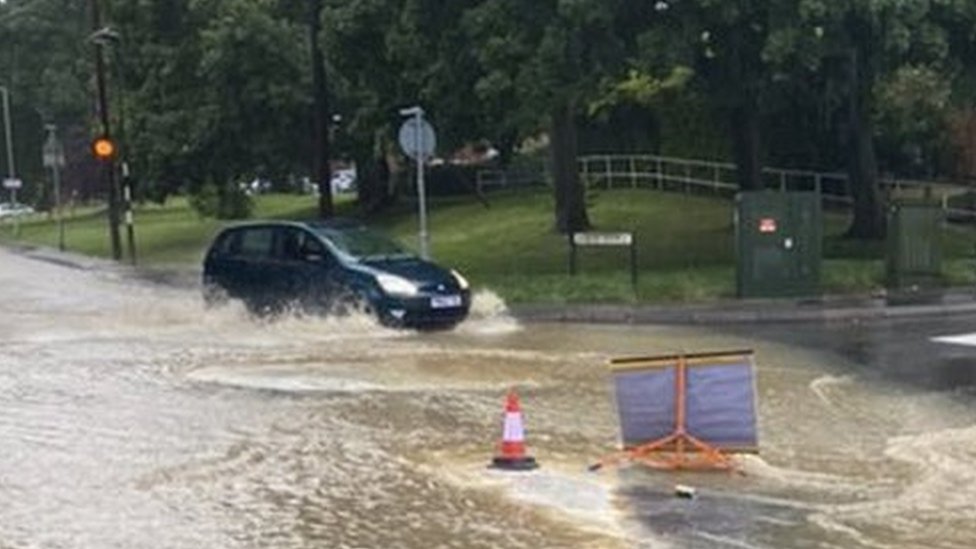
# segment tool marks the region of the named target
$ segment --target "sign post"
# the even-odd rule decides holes
[[[61,198],[60,171],[65,165],[65,160],[63,147],[56,135],[57,127],[53,124],[46,124],[45,129],[49,132],[48,137],[42,149],[43,155],[43,166],[52,170],[52,180],[54,189],[55,205],[59,235],[58,242],[59,250],[65,251],[65,229]]]
[[[424,118],[424,111],[420,106],[400,110],[400,115],[411,116],[400,127],[398,138],[401,147],[406,155],[414,159],[416,163],[417,185],[419,204],[419,225],[420,252],[423,259],[429,259],[429,236],[427,228],[426,196],[424,176],[424,163],[434,152],[436,145],[436,136],[433,128]]]
[[[18,205],[17,200],[17,190],[22,187],[22,181],[12,176],[3,180],[3,187],[10,191],[11,199],[11,207],[16,209]],[[14,236],[19,236],[19,218],[20,214],[15,212],[13,216],[13,230]]]
[[[630,266],[632,286],[636,296],[637,290],[637,261],[636,240],[632,232],[576,232],[571,234],[569,241],[570,247],[569,269],[572,276],[576,275],[576,268],[577,248],[583,246],[607,247],[622,246],[629,247],[630,255]]]

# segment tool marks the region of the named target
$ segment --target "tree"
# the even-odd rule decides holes
[[[534,135],[544,129],[548,132],[555,203],[555,227],[563,233],[586,229],[590,225],[586,209],[583,186],[578,174],[577,118],[583,114],[589,101],[595,97],[605,76],[618,69],[623,58],[623,46],[615,32],[620,3],[591,0],[551,0],[528,3],[511,0],[487,0],[466,14],[464,21],[483,73],[475,86],[476,96],[496,119],[500,134],[511,133],[522,138]]]
[[[946,60],[946,35],[943,28],[933,18],[933,2],[905,2],[898,0],[847,0],[843,2],[824,0],[793,0],[781,3],[776,11],[777,21],[766,53],[773,63],[787,71],[798,68],[823,75],[826,86],[840,90],[843,100],[834,111],[834,126],[838,129],[847,150],[847,166],[854,205],[854,217],[847,233],[849,237],[873,239],[883,237],[886,229],[882,198],[878,182],[878,165],[875,141],[879,83],[905,65],[933,63],[937,66]]]
[[[389,203],[392,197],[390,185],[390,169],[387,158],[390,149],[393,115],[392,110],[397,100],[397,69],[389,60],[386,37],[392,25],[397,4],[396,0],[365,0],[354,2],[334,1],[327,2],[322,11],[323,36],[322,41],[326,55],[326,63],[332,70],[334,88],[338,99],[337,110],[342,113],[342,130],[348,137],[349,151],[357,165],[357,185],[360,207],[366,211],[375,211]]]
[[[42,167],[39,152],[45,134],[43,126],[46,122],[58,124],[62,136],[76,133],[86,125],[90,102],[87,84],[91,74],[90,64],[91,56],[85,39],[90,32],[85,3],[67,0],[49,0],[42,2],[23,0],[10,0],[0,4],[0,33],[3,37],[3,48],[0,54],[0,82],[10,93],[14,138],[14,154],[17,174],[25,183],[17,199],[33,203],[44,195],[42,185],[47,173]],[[79,157],[86,156],[87,149],[81,149],[68,139],[66,152],[76,172]],[[73,173],[66,173],[65,188],[89,191]],[[7,158],[4,152],[0,157],[0,173],[7,174]],[[5,141],[0,132],[0,144]],[[87,147],[87,139],[81,146]]]
[[[673,0],[657,3],[646,35],[659,35],[658,39],[645,40],[644,56],[663,57],[659,51],[647,52],[647,42],[657,48],[666,48],[677,42],[676,52],[669,55],[674,63],[691,66],[715,111],[727,119],[733,160],[737,167],[739,186],[743,190],[762,189],[763,147],[761,133],[763,106],[769,94],[769,70],[763,55],[769,30],[769,13],[773,0],[693,0],[680,2]]]
[[[365,0],[358,2],[331,1],[323,12],[324,38],[328,65],[332,69],[338,106],[342,116],[342,130],[357,165],[359,200],[364,210],[373,211],[390,203],[393,193],[391,179],[399,157],[392,139],[400,120],[399,109],[419,103],[437,126],[439,146],[450,149],[484,136],[483,108],[467,91],[472,87],[479,72],[471,55],[467,37],[457,24],[467,9],[476,4],[478,0],[462,0],[446,3],[430,0]]]
[[[144,4],[115,0],[108,24],[117,26],[124,42],[125,90],[128,138],[136,170],[151,181],[163,181],[169,190],[185,185],[195,190],[207,179],[223,185],[257,177],[283,181],[288,174],[306,172],[310,146],[307,132],[295,132],[295,128],[306,127],[310,105],[304,25],[294,20],[279,2],[272,0],[166,0]]]
[[[329,105],[329,96],[324,59],[319,43],[319,35],[321,31],[322,0],[309,0],[308,18],[310,57],[312,80],[311,92],[313,97],[312,164],[312,173],[317,184],[319,197],[318,209],[320,218],[328,218],[334,214],[331,183],[330,148],[329,128],[331,121]]]

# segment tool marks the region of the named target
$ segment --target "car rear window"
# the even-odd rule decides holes
[[[240,247],[241,231],[237,230],[232,230],[222,233],[212,247],[211,254],[220,256],[233,255],[237,253]]]

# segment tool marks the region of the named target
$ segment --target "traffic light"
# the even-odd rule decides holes
[[[92,152],[96,159],[103,161],[109,161],[114,158],[116,151],[116,147],[113,141],[107,137],[97,137],[92,143]]]

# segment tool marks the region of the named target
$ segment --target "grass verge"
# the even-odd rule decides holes
[[[637,238],[639,273],[636,291],[630,284],[628,252],[623,248],[583,248],[578,257],[578,276],[568,276],[568,246],[564,238],[553,231],[552,196],[544,190],[491,195],[488,207],[470,198],[437,199],[430,203],[429,225],[433,256],[441,263],[454,266],[466,274],[476,286],[491,288],[509,302],[612,302],[616,303],[705,301],[735,295],[734,242],[731,202],[723,199],[644,190],[619,190],[590,193],[587,208],[595,230],[635,232]],[[150,265],[198,265],[204,249],[223,222],[199,218],[183,199],[176,198],[163,207],[148,205],[136,210],[136,231],[139,262]],[[883,243],[849,241],[840,237],[848,221],[845,214],[827,213],[822,286],[827,293],[860,293],[884,287]],[[974,230],[950,225],[943,233],[944,279],[947,284],[960,285],[976,283],[976,263],[972,260]],[[79,211],[66,222],[68,250],[105,257],[110,254],[104,213],[96,210]],[[265,195],[257,197],[255,218],[312,219],[316,211],[315,196]],[[413,206],[407,200],[396,208],[368,221],[417,249],[416,215]],[[43,216],[21,222],[18,241],[52,247],[57,246],[57,224]],[[336,206],[341,214],[354,214],[352,202],[340,199]],[[0,240],[14,240],[9,221],[0,226]]]

